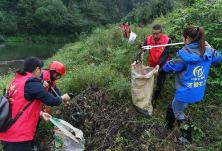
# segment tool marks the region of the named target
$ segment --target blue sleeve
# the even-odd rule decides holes
[[[33,78],[35,77],[28,79],[26,82],[24,90],[24,95],[26,100],[29,101],[34,100],[32,99],[37,99],[49,106],[57,106],[61,104],[62,102],[62,100],[60,98],[52,96],[43,86],[40,82],[38,78]]]
[[[182,58],[178,52],[177,51],[176,57],[166,63],[166,65],[164,65],[163,70],[166,72],[171,72],[175,71],[177,72],[183,70],[183,69],[185,66],[184,60]]]
[[[42,79],[43,79],[43,72],[39,78]]]
[[[147,46],[147,41],[146,39],[143,45],[143,46]],[[134,60],[135,61],[137,61],[138,57],[137,59],[138,53],[136,57]],[[145,54],[146,50],[145,48],[144,52]]]
[[[144,42],[143,46],[147,46],[147,38]]]
[[[165,48],[163,52],[162,57],[159,63],[158,64],[161,68],[166,61],[169,56],[170,50],[170,46],[168,46],[166,47]],[[168,44],[171,44],[171,39],[169,39]]]
[[[220,52],[216,51],[214,51],[216,50],[211,47],[206,46],[207,51],[209,51],[212,55],[212,60],[211,64],[213,64],[217,63],[221,61],[221,56]]]
[[[217,63],[221,61],[221,56],[220,52],[216,51],[215,50],[214,55],[212,59],[212,64]]]
[[[54,89],[59,96],[62,96],[60,92],[59,91],[59,90],[55,85]],[[58,96],[53,92],[52,90],[52,94],[55,96]]]

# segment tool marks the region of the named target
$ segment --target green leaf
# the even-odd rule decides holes
[[[149,131],[145,130],[149,138],[151,137],[151,133],[150,135]]]
[[[205,30],[205,35],[206,35],[210,32],[208,30]]]
[[[198,129],[196,128],[198,127],[194,126],[194,130]]]

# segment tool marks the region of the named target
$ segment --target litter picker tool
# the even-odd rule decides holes
[[[61,98],[58,94],[54,89],[52,86],[52,82],[48,80],[47,82],[49,85],[51,89],[56,95],[57,97]]]
[[[73,102],[80,111],[82,113],[85,115],[86,113],[82,111],[82,110],[78,104],[77,104],[73,98],[75,96],[71,93],[67,94],[70,96]]]
[[[157,47],[169,46],[176,45],[180,45],[185,43],[183,42],[179,42],[181,43],[174,43],[161,45],[150,46],[152,45],[143,46],[142,48],[147,49],[151,49]]]
[[[49,85],[51,89],[56,95],[56,96],[60,98],[62,97],[58,95],[58,94],[52,86],[52,82],[48,80],[47,82]],[[65,105],[66,107],[66,104]]]
[[[78,104],[77,104],[73,98],[75,96],[71,93],[67,94],[69,95],[75,105],[81,112],[82,113],[85,115],[86,113],[82,111]],[[51,86],[50,87],[52,90],[57,96],[57,97],[61,98],[57,93],[52,86],[51,80],[50,82],[48,79],[47,83]],[[65,105],[66,107],[66,104]]]

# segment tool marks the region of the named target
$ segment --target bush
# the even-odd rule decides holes
[[[2,42],[7,41],[5,39],[1,34],[0,36],[0,42]]]

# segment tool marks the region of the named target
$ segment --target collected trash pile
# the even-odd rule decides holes
[[[100,150],[121,150],[134,151],[136,147],[142,150],[152,150],[155,148],[160,148],[157,150],[165,150],[168,144],[163,142],[164,138],[173,142],[175,138],[175,133],[167,131],[163,124],[156,123],[148,117],[141,114],[136,111],[133,106],[131,100],[127,101],[115,100],[109,97],[109,90],[100,90],[97,88],[90,88],[86,90],[87,94],[73,98],[76,102],[86,114],[82,114],[73,103],[70,107],[63,105],[57,110],[57,114],[56,118],[61,119],[69,123],[74,127],[80,129],[83,133],[85,141],[85,150],[90,151],[90,150],[94,151],[95,149]],[[53,126],[48,135],[45,130],[40,133],[39,137],[36,138],[36,142],[38,147],[38,151],[50,151],[55,150],[55,134]],[[175,149],[180,146],[175,145],[175,147],[170,149]]]

